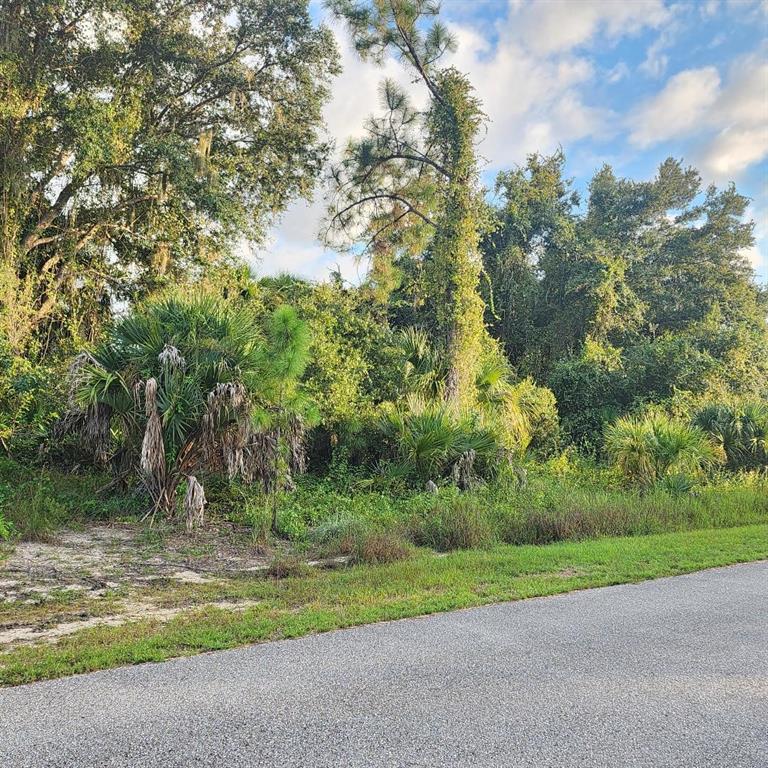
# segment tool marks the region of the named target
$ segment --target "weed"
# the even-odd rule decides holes
[[[382,530],[371,523],[351,516],[342,516],[323,522],[310,532],[310,540],[322,556],[329,557],[344,555],[349,556],[352,562],[369,563],[386,563],[405,559],[413,553],[407,541],[394,532]]]
[[[5,511],[15,531],[22,540],[31,541],[48,541],[56,529],[65,522],[67,515],[67,509],[56,497],[48,479],[41,475],[39,479],[34,485],[34,491],[30,484],[18,492],[7,502]]]
[[[494,540],[494,532],[485,507],[479,498],[467,495],[437,496],[434,503],[423,518],[416,518],[412,521],[411,530],[415,543],[428,546],[441,551],[489,546]]]
[[[276,579],[282,579],[290,577],[306,576],[311,567],[302,559],[294,555],[286,554],[278,554],[272,560],[266,571],[267,575]]]
[[[377,564],[390,563],[406,559],[412,556],[414,550],[402,537],[392,533],[372,531],[356,541],[353,553],[353,561],[360,563]]]

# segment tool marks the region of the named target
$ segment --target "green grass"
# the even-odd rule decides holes
[[[686,493],[675,492],[661,485],[642,492],[625,486],[611,470],[580,460],[580,464],[556,466],[529,463],[527,484],[521,488],[514,477],[503,476],[470,492],[459,492],[456,488],[444,487],[436,495],[413,491],[396,494],[372,491],[365,482],[350,482],[346,487],[312,477],[301,478],[297,491],[280,497],[278,511],[278,532],[296,543],[311,541],[319,526],[353,520],[396,532],[406,530],[417,543],[448,550],[468,540],[473,547],[487,539],[513,544],[538,544],[612,536],[634,536],[668,532],[762,524],[768,520],[768,479],[756,473],[718,476]],[[224,514],[238,506],[231,504],[221,507]]]
[[[441,557],[422,550],[413,559],[377,566],[358,566],[335,571],[317,571],[284,579],[240,579],[223,583],[159,588],[152,593],[160,605],[190,605],[189,609],[166,624],[146,620],[117,627],[98,627],[63,639],[55,645],[20,648],[0,656],[0,684],[13,685],[101,669],[180,656],[386,620],[403,618],[508,600],[551,595],[584,588],[638,581],[735,563],[768,558],[768,524],[671,533],[629,538],[612,538],[538,546],[497,545],[483,550],[456,551]],[[241,612],[194,607],[196,603],[225,598],[257,600],[258,604]]]

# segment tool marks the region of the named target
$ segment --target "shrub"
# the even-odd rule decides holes
[[[12,526],[14,531],[23,541],[47,541],[68,516],[68,509],[57,499],[55,490],[50,482],[43,474],[38,480],[27,484],[13,493],[7,493],[4,512]]]
[[[405,405],[392,408],[386,412],[381,424],[385,447],[388,451],[389,457],[409,469],[415,479],[421,484],[428,480],[446,479],[451,476],[458,462],[464,457],[471,456],[472,471],[483,477],[491,476],[496,469],[501,447],[493,432],[469,416],[455,416],[444,403],[426,402],[411,397]]]
[[[11,523],[0,512],[0,540],[6,540],[10,539],[13,533],[13,527]]]
[[[609,423],[624,411],[630,399],[625,391],[624,372],[612,362],[598,359],[593,355],[583,355],[582,357],[564,360],[555,363],[547,381],[556,398],[563,431],[572,442],[588,452],[597,453],[600,447],[599,443],[605,427]]]
[[[693,419],[693,424],[708,433],[724,450],[727,467],[732,470],[749,469],[761,469],[768,470],[768,406],[762,403],[749,402],[739,406],[721,405],[710,405],[698,410]]]
[[[489,546],[495,538],[492,526],[485,508],[480,499],[471,496],[453,495],[438,495],[422,515],[411,521],[411,534],[415,543],[442,551]]]
[[[556,452],[560,441],[560,427],[556,401],[554,393],[548,388],[535,385],[531,378],[525,378],[511,387],[511,394],[526,418],[530,437],[529,448],[541,455],[550,456]]]
[[[72,365],[72,396],[76,403],[64,422],[72,424],[105,460],[110,455],[112,428],[116,428],[121,440],[118,453],[127,469],[137,474],[153,499],[153,511],[173,514],[177,490],[184,478],[204,472],[258,479],[271,492],[285,474],[304,470],[303,425],[312,410],[297,385],[306,363],[309,340],[306,328],[290,307],[279,307],[262,327],[254,313],[242,306],[201,295],[190,298],[174,296],[150,303],[119,322],[93,355],[82,353]]]
[[[682,475],[697,476],[705,469],[722,461],[724,457],[722,449],[699,428],[673,420],[661,414],[653,414],[643,417],[622,417],[607,428],[605,434],[605,449],[612,462],[630,483],[646,488],[669,475]]]
[[[334,518],[323,521],[309,532],[309,540],[317,549],[320,554],[327,557],[352,554],[356,547],[356,542],[371,532],[371,524],[359,517],[348,515],[340,515]]]
[[[383,564],[403,560],[412,556],[412,550],[408,543],[402,537],[390,532],[373,531],[356,541],[356,546],[353,555],[354,562],[373,564]]]
[[[256,498],[244,495],[242,505],[242,514],[246,523],[251,529],[251,534],[254,542],[265,547],[269,540],[272,527],[272,513],[264,498]]]
[[[0,448],[9,455],[34,459],[50,425],[57,416],[56,412],[61,398],[62,368],[54,364],[38,364],[26,358],[11,354],[0,339]]]

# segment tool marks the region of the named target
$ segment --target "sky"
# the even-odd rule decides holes
[[[751,201],[748,214],[756,223],[756,244],[747,254],[761,282],[768,283],[768,0],[443,0],[441,16],[458,40],[458,49],[447,62],[470,75],[490,122],[478,150],[484,159],[482,180],[491,189],[496,172],[524,163],[529,152],[549,153],[563,147],[568,175],[582,191],[595,171],[608,162],[620,176],[649,180],[665,157],[677,157],[700,170],[704,184],[724,185],[732,181]],[[324,210],[323,191],[319,186],[312,202],[296,201],[276,224],[263,248],[248,253],[257,274],[288,272],[322,280],[338,267],[345,279],[356,283],[365,276],[366,264],[323,247],[317,238]],[[359,62],[344,28],[327,18],[321,0],[310,0],[314,18],[329,24],[337,38],[343,71],[333,84],[333,97],[324,110],[327,129],[339,152],[349,138],[362,136],[365,117],[379,111],[378,84],[387,76],[412,90],[416,104],[425,97],[400,64],[392,58],[381,66]]]

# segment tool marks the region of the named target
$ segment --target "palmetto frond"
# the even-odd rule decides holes
[[[271,454],[285,446],[292,471],[303,471],[303,425],[312,422],[312,407],[296,383],[307,362],[309,339],[306,327],[290,307],[281,307],[268,320],[265,329],[251,310],[206,295],[189,298],[171,297],[149,303],[116,325],[107,341],[88,359],[78,363],[76,401],[93,413],[120,416],[124,444],[141,445],[140,472],[158,508],[171,510],[176,486],[181,479],[196,472],[225,471],[230,476],[260,477],[266,486],[275,487],[274,478],[266,478],[268,468],[277,473],[278,463]],[[270,457],[258,456],[259,446],[269,448]],[[280,438],[280,429],[286,430],[284,440]]]

